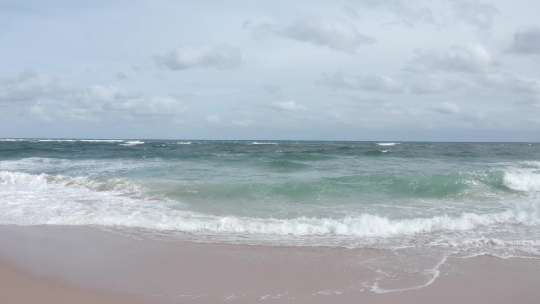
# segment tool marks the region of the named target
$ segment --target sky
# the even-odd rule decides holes
[[[444,0],[256,1],[172,1],[0,0],[0,138],[273,139],[296,140],[530,141],[540,141],[540,0]]]

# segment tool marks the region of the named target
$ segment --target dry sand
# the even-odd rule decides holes
[[[373,279],[373,272],[362,267],[360,262],[378,257],[381,253],[375,250],[359,250],[328,248],[276,247],[182,243],[161,241],[139,240],[91,228],[71,227],[26,227],[0,226],[0,299],[0,303],[138,303],[215,303],[219,302],[242,303],[472,303],[540,303],[540,264],[539,260],[501,259],[483,256],[467,259],[450,258],[439,269],[440,275],[432,284],[420,289],[380,294],[372,292],[364,283]],[[404,276],[397,284],[404,288],[420,285],[422,278]]]

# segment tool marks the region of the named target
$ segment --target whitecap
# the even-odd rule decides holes
[[[81,142],[85,142],[102,143],[113,143],[124,142],[124,140],[111,139],[109,140],[88,139],[84,139],[86,140],[80,140]]]
[[[142,141],[128,141],[122,144],[119,145],[126,146],[131,146],[138,145],[146,143]]]

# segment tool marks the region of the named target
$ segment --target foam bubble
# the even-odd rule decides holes
[[[513,190],[520,191],[529,192],[533,192],[540,191],[540,175],[532,172],[505,172],[503,179],[503,184],[507,187]]]

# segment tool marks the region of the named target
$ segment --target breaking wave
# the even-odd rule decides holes
[[[540,191],[540,174],[535,173],[531,172],[505,172],[503,179],[503,184],[507,187],[513,190],[519,191],[530,192],[535,192]]]
[[[122,179],[96,180],[84,177],[72,177],[41,174],[37,175],[18,172],[0,171],[0,178],[0,222],[11,224],[28,225],[52,224],[57,225],[82,225],[114,227],[128,227],[167,231],[214,233],[235,233],[252,235],[297,236],[332,236],[387,237],[471,230],[481,227],[489,227],[504,224],[512,224],[532,226],[540,223],[538,215],[538,204],[517,205],[501,212],[480,214],[465,212],[458,216],[450,216],[446,214],[430,217],[424,217],[393,219],[374,214],[363,214],[336,219],[332,218],[302,217],[287,219],[264,218],[205,214],[182,210],[177,203],[166,199],[157,200],[145,194],[145,188],[138,182]]]

